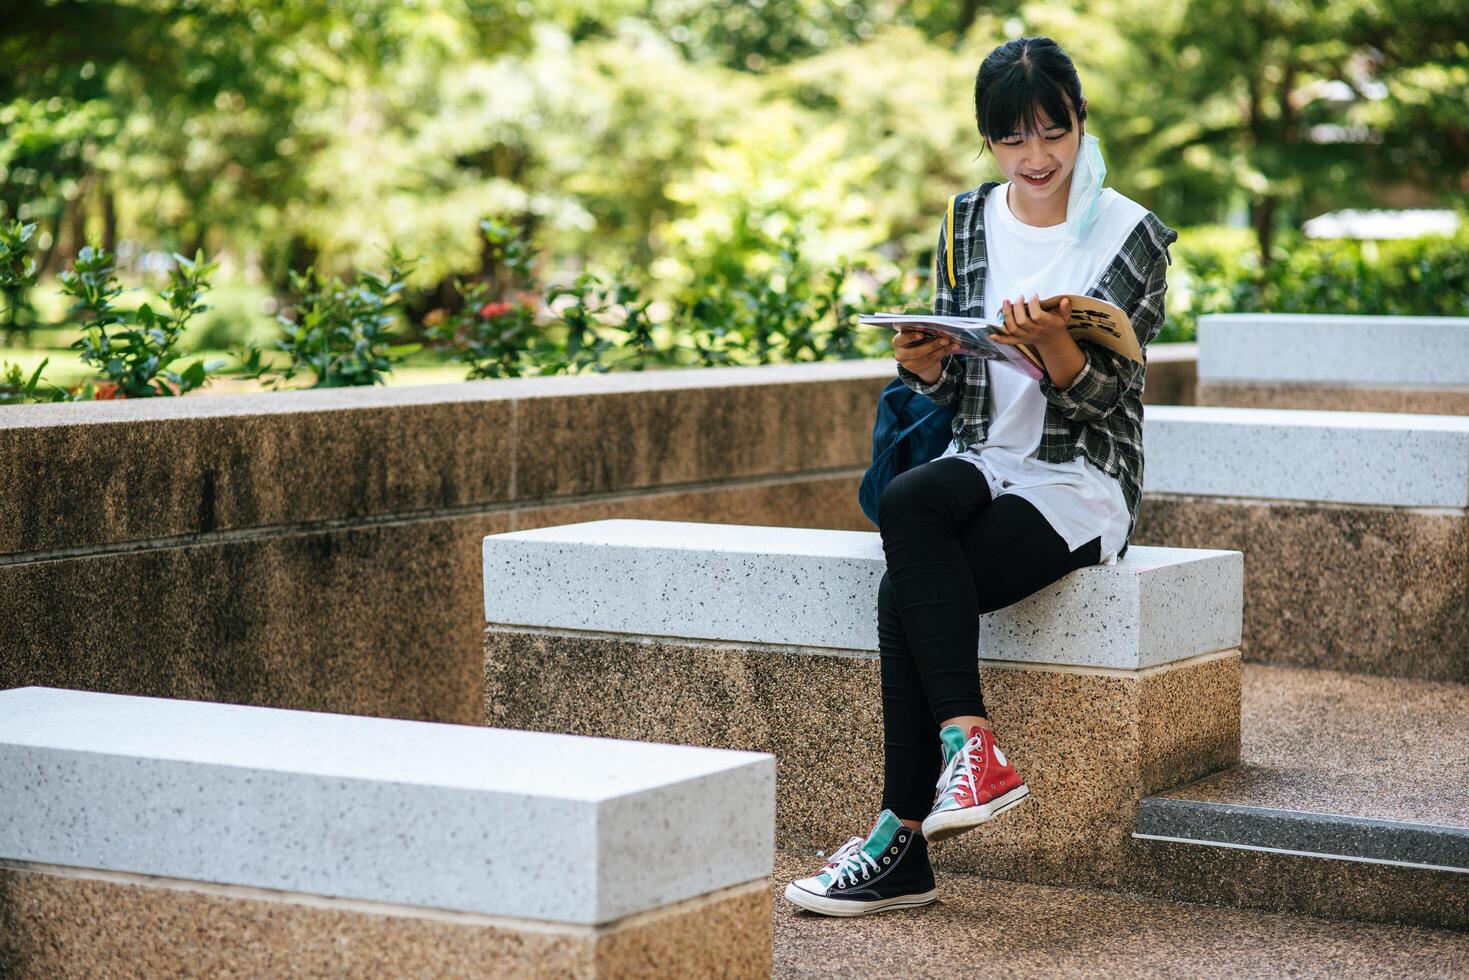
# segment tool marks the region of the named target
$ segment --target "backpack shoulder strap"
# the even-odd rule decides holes
[[[955,204],[958,194],[950,197],[947,207],[946,226],[946,243],[947,275],[949,284],[952,289],[956,284],[956,280],[954,268],[954,234]]]

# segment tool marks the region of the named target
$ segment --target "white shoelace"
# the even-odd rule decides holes
[[[842,886],[849,875],[854,885],[865,866],[870,866],[873,871],[878,869],[877,861],[860,848],[866,838],[853,836],[830,857],[826,871],[834,873],[834,885]]]
[[[976,735],[968,740],[964,745],[951,759],[935,785],[941,792],[935,804],[936,809],[953,800],[961,789],[967,789],[971,799],[977,799],[973,770],[970,764],[970,752],[980,748],[981,742],[980,736]]]
[[[827,859],[827,869],[833,867],[840,863],[849,851],[855,846],[860,846],[864,839],[860,837],[855,836],[850,838],[830,855]],[[818,856],[822,853],[818,851]]]

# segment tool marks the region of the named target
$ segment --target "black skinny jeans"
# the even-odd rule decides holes
[[[880,529],[887,567],[879,587],[878,622],[884,727],[885,773],[882,805],[904,819],[922,820],[930,811],[942,760],[938,726],[946,719],[964,715],[986,716],[978,672],[978,616],[1020,601],[1076,569],[1100,562],[1100,536],[1072,551],[1032,504],[1010,493],[992,499],[985,477],[971,461],[947,456],[912,468],[891,479],[880,500]]]

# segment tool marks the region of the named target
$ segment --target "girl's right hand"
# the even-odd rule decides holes
[[[918,330],[899,330],[895,336],[893,343],[895,358],[901,365],[920,377],[925,384],[934,384],[942,374],[942,357],[959,349],[959,341],[945,335]]]

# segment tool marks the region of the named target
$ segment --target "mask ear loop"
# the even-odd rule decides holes
[[[1101,192],[1105,179],[1106,169],[1097,138],[1082,133],[1078,164],[1073,174],[1068,203],[1068,223],[1070,227],[1068,239],[1071,244],[1079,244],[1095,220]]]

